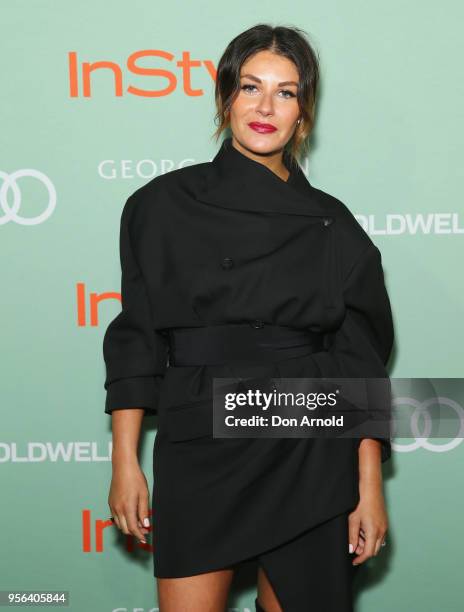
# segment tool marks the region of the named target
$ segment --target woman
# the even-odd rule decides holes
[[[121,219],[122,312],[109,324],[104,338],[106,413],[112,414],[114,470],[108,502],[117,528],[144,541],[150,525],[148,484],[137,462],[137,446],[143,414],[156,412],[159,419],[153,454],[154,485],[152,498],[154,567],[161,611],[224,610],[235,566],[245,560],[258,559],[257,611],[352,610],[352,582],[355,566],[378,554],[386,533],[387,521],[382,488],[381,463],[391,455],[390,437],[336,438],[222,438],[213,436],[213,378],[231,378],[238,381],[307,377],[387,378],[385,367],[393,342],[392,320],[379,251],[343,202],[310,185],[295,158],[312,129],[319,71],[315,53],[299,29],[258,25],[237,36],[228,46],[217,67],[216,98],[220,123],[216,135],[231,129],[212,162],[196,164],[158,176],[134,192],[125,203]]]

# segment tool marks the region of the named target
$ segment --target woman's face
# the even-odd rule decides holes
[[[258,153],[270,153],[283,148],[293,135],[300,112],[296,94],[299,78],[297,69],[293,61],[269,51],[260,51],[246,61],[242,66],[240,72],[240,90],[230,109],[230,126],[235,139],[243,146]]]

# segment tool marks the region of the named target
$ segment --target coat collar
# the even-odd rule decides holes
[[[314,189],[308,181],[299,164],[292,164],[286,151],[283,160],[290,173],[287,181],[282,180],[272,171],[262,164],[246,156],[232,145],[232,137],[224,140],[219,150],[211,162],[204,185],[196,197],[201,201],[218,206],[246,211],[265,212],[297,215],[320,216],[324,217],[329,213],[318,199]]]

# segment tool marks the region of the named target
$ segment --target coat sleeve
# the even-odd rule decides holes
[[[130,219],[133,214],[135,200],[133,194],[126,202],[121,215],[119,243],[121,270],[121,296],[122,310],[109,324],[104,335],[103,344],[103,354],[106,367],[106,375],[104,386],[106,392],[105,413],[111,414],[113,410],[132,408],[144,408],[146,412],[157,412],[157,407],[160,385],[166,369],[167,357],[167,342],[161,331],[155,329],[145,282],[134,252],[134,247],[130,234]]]
[[[335,333],[329,351],[336,362],[342,378],[366,378],[366,389],[368,408],[375,420],[375,414],[380,415],[387,427],[381,431],[386,436],[375,438],[381,441],[381,461],[385,463],[391,456],[391,438],[389,432],[391,409],[390,381],[385,368],[392,350],[394,334],[391,306],[385,284],[380,251],[371,241],[348,273],[343,285],[343,292],[346,311],[344,320],[341,326]],[[387,379],[380,385],[373,379]]]

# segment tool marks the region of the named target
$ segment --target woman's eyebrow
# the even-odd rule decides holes
[[[251,74],[244,74],[239,76],[241,77],[239,78],[244,78],[246,77],[259,83],[263,82],[257,77]],[[292,85],[298,86],[298,83],[294,81],[285,81],[277,84],[279,87],[283,86]]]

